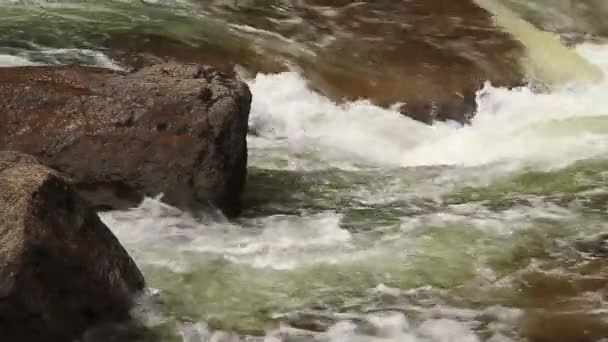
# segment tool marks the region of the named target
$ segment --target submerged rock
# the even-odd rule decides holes
[[[403,114],[426,123],[436,120],[452,120],[467,123],[476,111],[475,94],[487,80],[494,85],[511,87],[524,83],[525,71],[521,62],[525,55],[525,48],[517,39],[495,26],[492,13],[480,7],[472,0],[451,1],[439,0],[418,0],[402,1],[386,0],[364,1],[323,0],[283,1],[280,6],[272,7],[264,0],[252,0],[219,7],[212,2],[200,3],[215,19],[220,18],[232,24],[209,28],[201,41],[176,37],[152,37],[134,32],[129,40],[119,36],[105,42],[110,54],[132,67],[138,67],[144,61],[155,63],[151,55],[170,60],[204,62],[228,70],[239,64],[253,72],[272,72],[290,68],[301,71],[313,89],[337,101],[368,99],[380,106],[403,104],[400,109]]]
[[[367,2],[358,6],[346,7],[332,20],[347,28],[355,39],[339,39],[326,50],[324,58],[334,64],[313,69],[319,70],[315,79],[319,88],[335,97],[348,99],[369,98],[375,103],[384,106],[402,103],[401,113],[421,122],[453,120],[466,124],[476,112],[475,94],[487,80],[497,86],[512,86],[521,84],[525,75],[520,60],[526,49],[512,37],[495,26],[492,15],[473,1],[416,0],[406,2],[381,0]],[[315,4],[330,6],[331,0],[313,0]],[[354,23],[350,18],[357,18]]]
[[[83,196],[98,208],[117,209],[135,205],[145,196],[164,194],[163,200],[180,208],[212,204],[228,214],[236,214],[240,208],[240,196],[245,184],[247,157],[246,137],[251,95],[246,85],[211,68],[192,64],[168,63],[145,68],[131,74],[83,66],[47,67],[28,67],[0,69],[0,149],[18,150],[36,156],[51,167],[71,177]]]
[[[84,200],[79,197],[73,187],[63,176],[39,163],[35,158],[15,152],[0,152],[0,335],[3,341],[36,342],[71,341],[89,327],[102,323],[124,321],[128,319],[133,296],[144,287],[144,280],[140,271],[116,238]]]

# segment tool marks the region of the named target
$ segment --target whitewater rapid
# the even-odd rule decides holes
[[[608,90],[608,80],[604,77],[599,81],[562,84],[544,92],[536,92],[527,87],[512,89],[497,88],[488,84],[477,94],[478,112],[468,127],[451,122],[428,126],[402,116],[395,110],[379,108],[366,101],[338,104],[308,89],[305,78],[296,73],[283,73],[274,75],[259,75],[249,83],[255,98],[252,107],[251,124],[258,137],[249,138],[255,152],[256,147],[281,146],[288,151],[284,165],[294,168],[314,167],[307,158],[300,160],[299,156],[312,154],[319,159],[316,167],[356,167],[361,164],[403,167],[439,165],[474,166],[495,163],[544,166],[549,167],[564,166],[575,161],[605,155],[608,151],[608,99],[605,95]],[[608,71],[608,46],[582,44],[575,51],[601,70],[605,76]]]
[[[603,218],[589,217],[569,207],[563,207],[532,194],[525,197],[526,204],[516,203],[504,210],[494,210],[474,201],[450,204],[442,198],[463,178],[478,185],[489,183],[481,180],[513,176],[524,170],[557,170],[582,160],[603,158],[608,151],[608,79],[556,85],[541,92],[526,87],[507,89],[487,85],[477,94],[478,113],[468,127],[451,122],[428,126],[401,115],[397,109],[379,108],[366,101],[338,104],[309,89],[305,77],[295,71],[276,74],[261,74],[247,80],[253,94],[249,141],[251,177],[262,170],[273,176],[286,176],[289,183],[281,184],[277,202],[294,201],[292,212],[254,213],[236,221],[195,213],[185,213],[148,198],[137,209],[100,214],[143,269],[155,295],[168,297],[167,302],[182,300],[177,309],[146,309],[140,319],[154,327],[174,321],[183,342],[216,341],[237,341],[239,337],[228,332],[232,321],[246,321],[265,305],[283,310],[272,314],[277,321],[289,321],[290,315],[307,315],[302,307],[331,323],[323,333],[297,329],[283,323],[266,328],[266,336],[249,340],[272,342],[308,337],[308,341],[343,342],[503,342],[519,340],[514,330],[525,312],[520,307],[496,304],[472,308],[447,299],[451,288],[464,288],[464,295],[474,296],[484,288],[508,290],[518,275],[546,265],[537,260],[504,276],[492,267],[493,259],[512,261],[510,255],[546,240],[564,244],[560,238],[579,234],[571,227],[582,225],[589,233],[607,229]],[[46,58],[77,58],[91,65],[121,67],[100,52],[73,49],[48,52]],[[608,74],[608,46],[584,44],[576,47],[576,53]],[[344,293],[357,293],[343,304],[363,308],[356,314],[335,313],[321,306]],[[42,62],[30,55],[0,55],[1,66],[31,65]],[[208,317],[229,325],[225,330],[213,328],[202,317]],[[590,295],[588,301],[605,307],[603,302]],[[550,271],[568,274],[561,265]]]
[[[362,167],[386,166],[401,167],[440,165],[474,166],[498,163],[526,166],[562,167],[576,161],[601,156],[608,152],[608,99],[605,95],[608,90],[608,81],[605,77],[593,82],[572,82],[555,86],[548,91],[538,92],[526,87],[511,89],[497,88],[488,83],[477,95],[478,112],[469,126],[462,126],[454,122],[438,122],[429,126],[403,116],[395,109],[380,108],[366,101],[338,104],[308,88],[306,79],[296,71],[276,74],[259,74],[248,82],[254,95],[250,124],[253,134],[249,139],[253,155],[253,166],[295,169],[315,169],[333,167],[356,169]],[[99,51],[76,49],[42,49],[34,53],[17,56],[0,54],[0,67],[64,63],[71,60],[88,65],[117,69],[121,67]],[[608,73],[608,45],[581,44],[576,49],[576,53],[601,70],[604,76]],[[257,159],[256,150],[269,155]],[[270,158],[275,150],[275,160]]]
[[[332,342],[475,342],[479,341],[504,342],[520,340],[512,331],[525,314],[521,308],[497,305],[476,309],[453,306],[439,299],[446,294],[438,287],[423,284],[434,281],[448,287],[461,281],[459,274],[475,274],[473,283],[490,289],[508,287],[514,278],[497,274],[486,262],[498,256],[509,259],[523,241],[535,241],[537,234],[577,234],[568,228],[583,224],[588,227],[584,234],[602,231],[607,225],[572,209],[547,202],[541,197],[526,196],[528,203],[497,212],[474,201],[427,212],[423,207],[413,208],[414,216],[398,211],[397,218],[376,224],[373,230],[360,232],[348,226],[349,219],[337,203],[331,209],[245,218],[237,222],[195,217],[148,198],[139,209],[101,215],[138,261],[180,274],[205,275],[216,269],[209,260],[224,260],[227,270],[212,275],[228,288],[246,286],[252,290],[231,290],[217,301],[203,290],[183,288],[200,306],[191,304],[204,315],[212,314],[202,307],[248,312],[250,298],[265,302],[280,302],[296,295],[291,288],[301,286],[301,296],[315,296],[324,291],[340,291],[336,284],[314,279],[314,273],[326,268],[344,278],[344,284],[361,282],[369,298],[391,298],[416,302],[421,298],[429,298],[419,306],[409,304],[407,312],[390,310],[332,317],[335,322],[322,334],[282,325],[268,330],[264,342],[285,341],[296,338]],[[308,89],[306,79],[295,71],[277,74],[259,75],[248,81],[254,96],[251,115],[250,168],[302,174],[354,173],[356,177],[343,176],[344,187],[330,181],[349,206],[379,207],[395,202],[407,207],[412,196],[439,198],[462,179],[474,178],[473,184],[492,183],[486,180],[516,175],[522,170],[558,170],[581,160],[603,158],[608,148],[608,80],[565,84],[540,93],[526,87],[510,90],[486,85],[477,96],[479,111],[469,127],[449,122],[427,126],[403,116],[395,109],[383,109],[364,101],[338,104]],[[179,330],[184,341],[234,341],[237,335],[211,329],[205,322],[182,323]],[[606,73],[608,69],[608,46],[583,44],[575,51]],[[408,290],[387,286],[381,281],[367,283],[358,272],[376,274],[377,278],[404,284]],[[319,201],[313,196],[328,196],[321,187],[315,195],[298,194],[304,204]],[[532,272],[539,265],[532,264],[516,272]],[[558,267],[554,272],[568,272]],[[598,301],[591,295],[590,304]],[[389,170],[385,176],[378,170]]]

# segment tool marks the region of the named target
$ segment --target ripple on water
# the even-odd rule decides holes
[[[143,269],[151,289],[138,308],[142,320],[174,341],[325,341],[329,342],[374,341],[520,341],[526,338],[535,341],[575,340],[583,335],[596,340],[608,335],[606,296],[606,259],[578,241],[605,231],[607,203],[604,154],[608,151],[606,81],[569,85],[538,93],[526,88],[508,90],[487,86],[478,94],[479,113],[468,128],[449,123],[426,126],[403,117],[396,110],[379,108],[364,100],[340,105],[310,90],[303,75],[293,72],[256,76],[248,81],[254,94],[251,123],[256,135],[249,137],[251,173],[246,215],[234,222],[206,213],[185,213],[149,198],[133,210],[100,214]],[[200,26],[198,19],[148,6],[142,13],[137,2],[122,2],[125,12],[100,7],[94,20],[83,16],[82,8],[54,8],[50,2],[48,16],[14,9],[2,24],[11,25],[30,19],[32,30],[10,38],[0,57],[0,65],[76,62],[99,65],[112,62],[101,53],[65,45],[94,46],[106,38],[94,32],[137,28],[187,40],[204,35],[210,40],[221,41],[228,36],[212,21]],[[607,47],[587,44],[577,48],[581,55],[605,71]],[[41,45],[63,47],[52,50],[30,44],[35,34]],[[69,42],[59,33],[68,28],[75,35]],[[322,16],[338,15],[320,8]],[[75,20],[87,28],[75,30]],[[273,18],[288,24],[289,18]]]
[[[348,230],[341,226],[345,217],[334,212],[302,216],[279,215],[241,220],[237,223],[191,216],[148,198],[138,209],[102,215],[144,270],[150,286],[161,288],[155,310],[175,329],[178,325],[194,334],[188,321],[193,321],[208,334],[221,330],[278,338],[308,335],[311,341],[401,341],[408,337],[413,340],[449,341],[456,336],[462,339],[519,340],[520,326],[527,335],[539,334],[530,328],[529,320],[552,320],[562,316],[547,316],[544,312],[570,314],[573,307],[590,312],[604,308],[604,303],[586,295],[600,290],[605,283],[595,261],[588,261],[572,247],[577,237],[604,229],[604,223],[551,204],[536,203],[532,206],[515,206],[507,210],[494,211],[473,202],[444,208],[439,212],[430,212],[402,218],[400,224],[375,230]],[[397,312],[402,318],[392,317],[385,322],[373,315],[384,315]],[[579,324],[589,324],[598,316],[591,314]],[[585,224],[584,232],[579,230],[578,224]],[[555,298],[562,298],[559,305],[554,305]],[[408,326],[394,324],[406,321]]]

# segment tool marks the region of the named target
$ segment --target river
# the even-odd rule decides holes
[[[253,93],[249,139],[249,172],[244,215],[230,222],[219,215],[180,212],[151,197],[132,210],[100,214],[143,270],[150,288],[133,314],[138,320],[168,341],[240,341],[415,342],[599,341],[608,336],[607,248],[596,237],[608,229],[608,183],[608,46],[601,41],[605,26],[596,13],[606,9],[601,1],[587,1],[571,12],[572,1],[504,1],[526,28],[504,17],[496,22],[516,36],[540,28],[578,39],[573,44],[559,43],[551,55],[534,53],[534,43],[520,37],[538,66],[549,58],[566,63],[544,63],[552,84],[543,91],[530,87],[508,89],[487,85],[477,93],[477,114],[469,126],[449,122],[426,125],[403,116],[396,108],[378,106],[365,99],[339,103],[311,89],[306,69],[271,71],[275,66],[247,64],[247,53],[254,52],[273,58],[313,58],[317,52],[310,47],[332,38],[312,27],[290,33],[307,1],[284,1],[212,1],[204,4],[178,1],[115,1],[104,4],[82,1],[0,1],[0,65],[81,63],[124,69],[109,47],[114,36],[132,33],[177,36],[181,41],[196,40],[198,50],[228,51],[250,69],[243,73]],[[573,75],[596,73],[594,77],[564,80]],[[269,18],[283,29],[267,30]],[[245,6],[246,10],[232,11],[230,6]],[[244,38],[253,43],[239,49]],[[324,7],[310,7],[317,11],[332,11]]]

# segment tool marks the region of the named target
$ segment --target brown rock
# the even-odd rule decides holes
[[[100,220],[94,211],[76,193],[73,187],[63,176],[39,163],[35,158],[15,152],[0,152],[0,335],[3,341],[36,342],[54,342],[71,341],[87,328],[100,323],[124,321],[128,319],[133,295],[144,287],[144,280],[138,268],[111,232]]]
[[[128,39],[119,36],[106,42],[111,54],[128,63],[141,64],[141,56],[153,56],[181,61],[201,61],[230,71],[236,63],[254,72],[280,71],[282,66],[289,65],[301,70],[313,88],[337,101],[360,99],[369,99],[382,107],[404,102],[401,110],[404,114],[424,122],[450,119],[465,123],[475,114],[475,93],[487,80],[498,86],[514,86],[522,84],[525,76],[520,64],[525,49],[520,43],[496,27],[491,14],[478,6],[471,0],[410,0],[406,1],[380,0],[354,2],[350,0],[314,0],[281,2],[281,6],[269,6],[266,0],[251,0],[218,7],[211,2],[200,2],[206,11],[227,22],[280,34],[280,36],[245,31],[241,32],[225,24],[223,33],[220,25],[209,29],[204,41],[186,42],[163,37],[135,36]],[[130,60],[119,56],[139,56]],[[143,58],[152,63],[152,58]]]
[[[246,85],[207,67],[169,63],[142,69],[135,73],[129,74],[102,69],[78,66],[56,67],[31,67],[0,69],[0,149],[18,150],[38,157],[48,165],[72,178],[83,196],[100,209],[121,208],[136,205],[145,195],[152,196],[164,193],[163,199],[168,203],[183,207],[213,204],[228,214],[236,214],[239,210],[241,193],[245,184],[247,157],[246,135],[251,95]]]
[[[282,61],[273,59],[272,56],[264,55],[249,46],[244,42],[229,44],[230,40],[220,41],[216,44],[204,43],[195,45],[191,45],[181,41],[177,41],[160,35],[129,33],[111,35],[105,44],[108,48],[107,53],[112,59],[130,70],[138,70],[144,67],[171,61],[182,63],[194,63],[204,65],[210,65],[228,75],[234,75],[236,64],[253,72],[261,72],[268,73],[286,71],[287,69]]]
[[[339,39],[320,54],[321,60],[332,61],[315,70],[315,65],[303,66],[318,88],[336,98],[356,99],[369,98],[378,105],[387,106],[402,102],[401,112],[419,121],[430,123],[434,120],[454,120],[466,124],[476,111],[475,94],[487,80],[498,86],[511,86],[521,84],[524,77],[520,64],[523,47],[508,35],[495,27],[491,14],[479,7],[472,1],[421,0],[401,1],[380,0],[366,2],[356,6],[345,5],[331,21],[332,26],[340,27],[351,35],[352,39]],[[331,6],[331,0],[313,0],[316,5]]]

